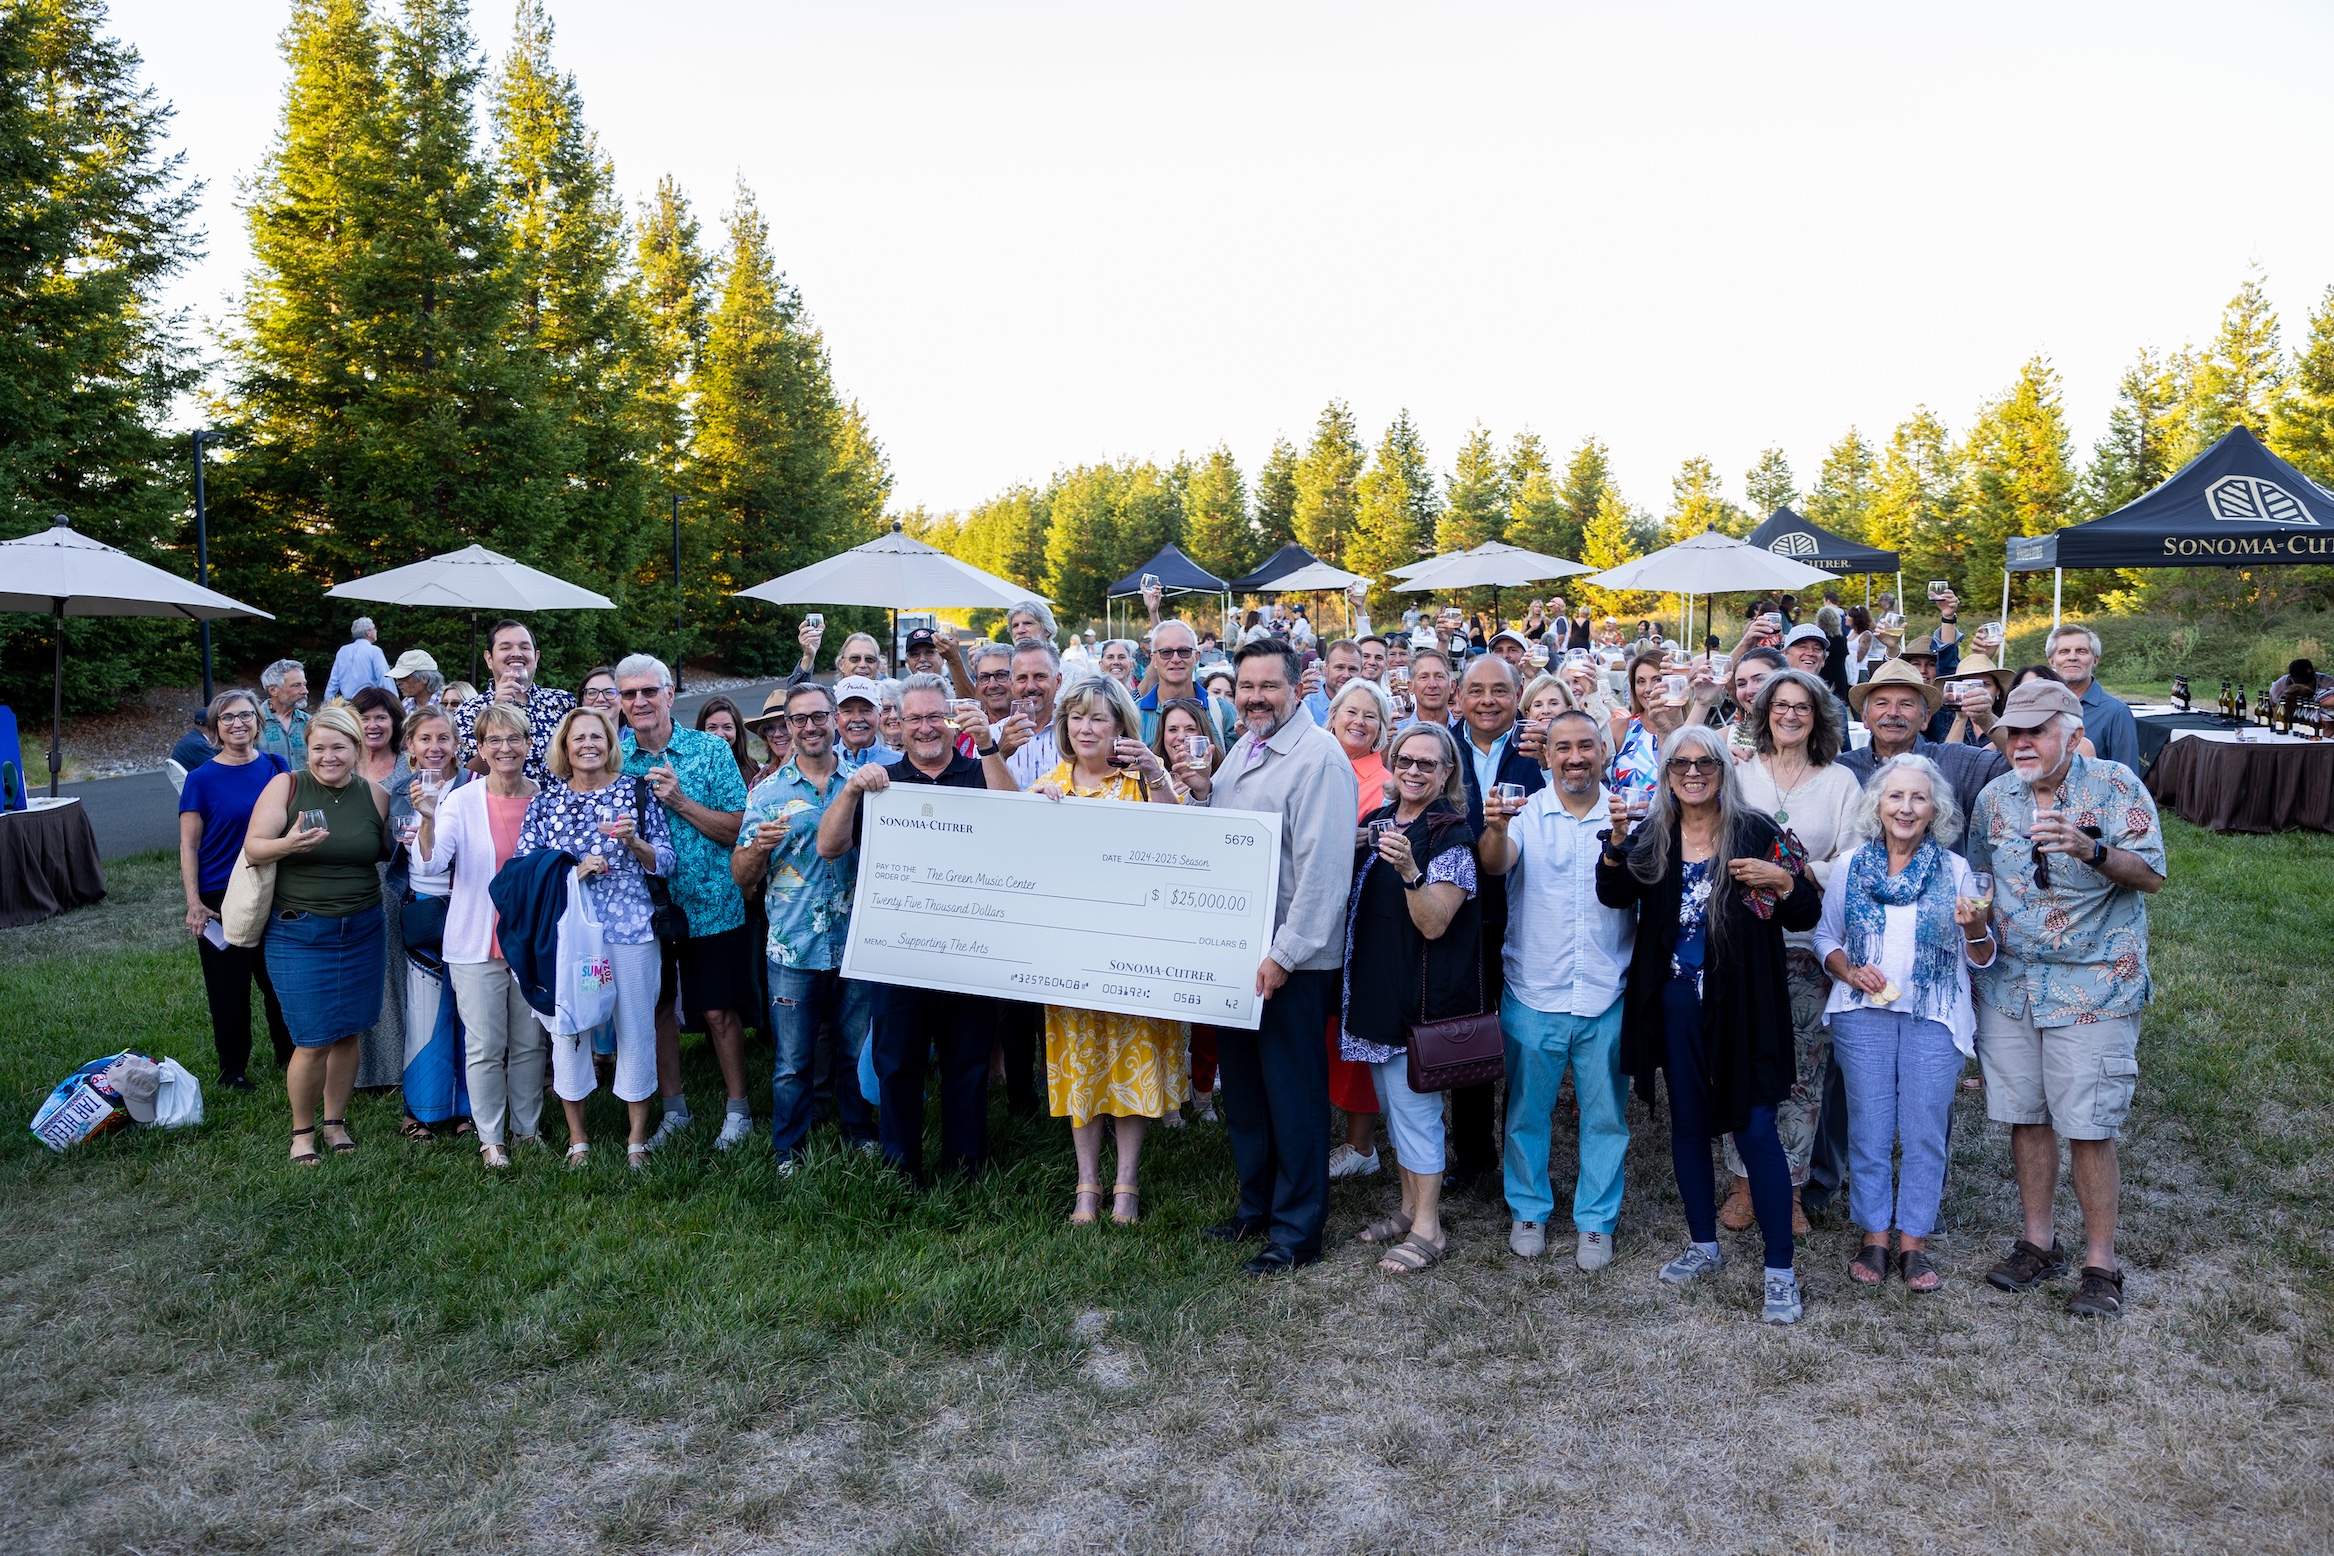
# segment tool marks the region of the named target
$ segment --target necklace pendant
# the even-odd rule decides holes
[[[1788,812],[1786,808],[1779,808],[1774,816],[1775,821],[1778,826],[1788,825]]]

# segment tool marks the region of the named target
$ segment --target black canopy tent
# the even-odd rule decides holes
[[[1239,595],[1275,592],[1275,581],[1317,564],[1318,558],[1303,546],[1292,542],[1283,546],[1257,568],[1231,581],[1228,587],[1231,593]]]
[[[1217,596],[1221,619],[1219,629],[1229,629],[1231,586],[1199,565],[1172,542],[1165,546],[1150,560],[1110,587],[1106,594],[1106,627],[1110,626],[1111,606],[1119,600],[1140,597],[1144,575],[1156,576],[1164,595],[1205,594]]]
[[[1866,605],[1870,605],[1870,575],[1876,573],[1896,574],[1897,609],[1902,610],[1901,558],[1898,552],[1862,545],[1814,525],[1787,505],[1777,509],[1747,537],[1748,543],[1825,571],[1841,575],[1866,574]]]
[[[2008,542],[2004,586],[2006,601],[2009,572],[2054,572],[2053,625],[2059,619],[2059,595],[2065,568],[2231,567],[2334,562],[2334,496],[2267,448],[2242,425],[2229,432],[2153,490],[2101,518],[2036,537],[2013,538]]]

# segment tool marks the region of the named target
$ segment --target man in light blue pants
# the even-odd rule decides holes
[[[1622,991],[1633,945],[1634,916],[1599,904],[1593,876],[1609,821],[1601,787],[1607,735],[1596,719],[1576,711],[1556,715],[1540,738],[1551,783],[1525,800],[1486,794],[1478,863],[1486,874],[1506,877],[1510,918],[1502,952],[1505,986],[1500,1009],[1508,1087],[1504,1176],[1512,1219],[1510,1246],[1522,1258],[1540,1257],[1554,1205],[1550,1176],[1552,1118],[1562,1077],[1570,1067],[1580,1110],[1579,1173],[1573,1209],[1578,1267],[1592,1272],[1609,1264],[1622,1191],[1627,1132],[1619,1057]]]

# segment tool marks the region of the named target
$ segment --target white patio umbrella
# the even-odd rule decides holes
[[[1523,587],[1532,583],[1592,571],[1585,565],[1495,541],[1469,550],[1434,559],[1411,570],[1393,570],[1409,580],[1394,587],[1397,592],[1422,592],[1446,589]]]
[[[1272,580],[1268,587],[1271,593],[1311,593],[1335,591],[1344,592],[1356,584],[1367,585],[1369,581],[1365,576],[1340,569],[1331,564],[1317,560],[1312,563]],[[1352,627],[1354,606],[1351,594],[1345,595],[1349,631]]]
[[[616,609],[607,597],[475,544],[459,550],[387,571],[349,580],[326,591],[326,597],[396,605],[466,610],[470,614],[472,672],[476,673],[477,614],[562,609]]]
[[[1586,583],[1611,590],[1642,590],[1674,593],[1688,598],[1707,594],[1802,588],[1834,581],[1833,574],[1711,530],[1586,578]]]
[[[56,620],[51,744],[49,758],[51,796],[57,793],[61,763],[61,723],[64,652],[63,618],[67,616],[144,616],[210,620],[237,618],[273,619],[271,615],[146,563],[74,530],[61,514],[49,530],[0,543],[0,610],[48,614]]]
[[[1006,608],[1041,594],[975,567],[904,534],[896,519],[889,533],[814,564],[737,592],[732,596],[778,604],[862,605],[890,610],[926,608]]]

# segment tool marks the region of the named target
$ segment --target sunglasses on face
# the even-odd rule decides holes
[[[1156,648],[1152,650],[1152,658],[1185,659],[1195,657],[1196,649],[1188,647],[1178,647],[1176,648]]]
[[[653,699],[660,694],[662,688],[637,688],[622,690],[618,695],[624,701]]]
[[[2048,855],[2039,844],[2033,846],[2031,854],[2035,883],[2039,887],[2050,890],[2053,884],[2049,876]],[[2102,828],[2095,825],[2085,825],[2076,829],[2095,842],[2103,836]]]
[[[1666,763],[1668,770],[1674,773],[1694,775],[1716,772],[1720,770],[1720,760],[1715,758],[1684,758],[1672,759]]]
[[[1397,771],[1431,772],[1439,770],[1442,764],[1438,757],[1420,757],[1396,756],[1394,766]]]

